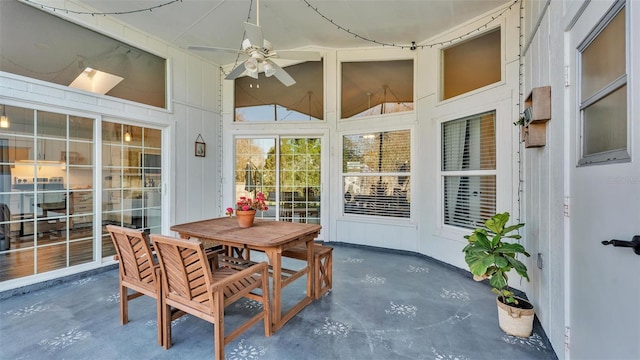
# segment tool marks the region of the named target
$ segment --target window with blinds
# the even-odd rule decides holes
[[[467,228],[474,228],[481,224],[496,212],[496,151],[495,128],[495,111],[471,116],[442,123],[442,161],[441,170],[443,189],[443,212],[444,224]]]
[[[343,163],[342,167],[343,185],[343,209],[345,214],[406,218],[410,218],[411,154],[411,134],[410,130],[393,131],[348,135],[343,136]]]

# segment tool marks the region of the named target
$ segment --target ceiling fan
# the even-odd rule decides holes
[[[231,53],[244,55],[248,57],[244,62],[236,66],[224,79],[233,80],[241,76],[246,72],[248,76],[258,79],[258,74],[261,67],[267,77],[274,76],[287,87],[297,83],[285,70],[274,62],[271,58],[278,58],[295,60],[316,61],[322,60],[319,52],[309,51],[297,51],[291,50],[275,51],[269,41],[264,39],[262,30],[259,24],[259,0],[257,0],[257,19],[256,24],[244,22],[245,38],[242,43],[242,49],[240,50],[225,48],[202,46],[188,46],[187,48],[191,50],[199,50]]]

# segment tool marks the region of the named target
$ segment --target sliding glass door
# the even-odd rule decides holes
[[[12,106],[3,105],[2,110],[8,120],[0,129],[0,281],[10,280],[95,261],[96,255],[94,244],[93,214],[94,144],[93,140],[95,119]]]
[[[115,254],[112,242],[106,230],[106,225],[110,224],[143,230],[148,233],[161,233],[161,186],[162,182],[161,165],[161,130],[136,126],[132,126],[111,122],[102,122],[102,250],[103,256]]]
[[[269,210],[257,214],[258,217],[294,222],[300,222],[320,224],[321,188],[321,139],[316,137],[275,137],[266,138],[235,138],[235,176],[234,199],[244,196],[254,198],[257,192],[264,192]]]

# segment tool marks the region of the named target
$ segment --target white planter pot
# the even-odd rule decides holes
[[[534,316],[535,312],[532,304],[525,300],[520,298],[516,298],[518,301],[521,307],[518,307],[502,303],[499,299],[501,297],[497,297],[496,300],[498,309],[499,325],[503,331],[510,335],[521,337],[527,337],[531,336],[532,332]]]

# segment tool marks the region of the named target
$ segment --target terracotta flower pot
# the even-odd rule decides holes
[[[239,227],[242,228],[247,228],[252,226],[255,218],[256,210],[247,210],[249,211],[236,210],[236,215],[238,222]]]

